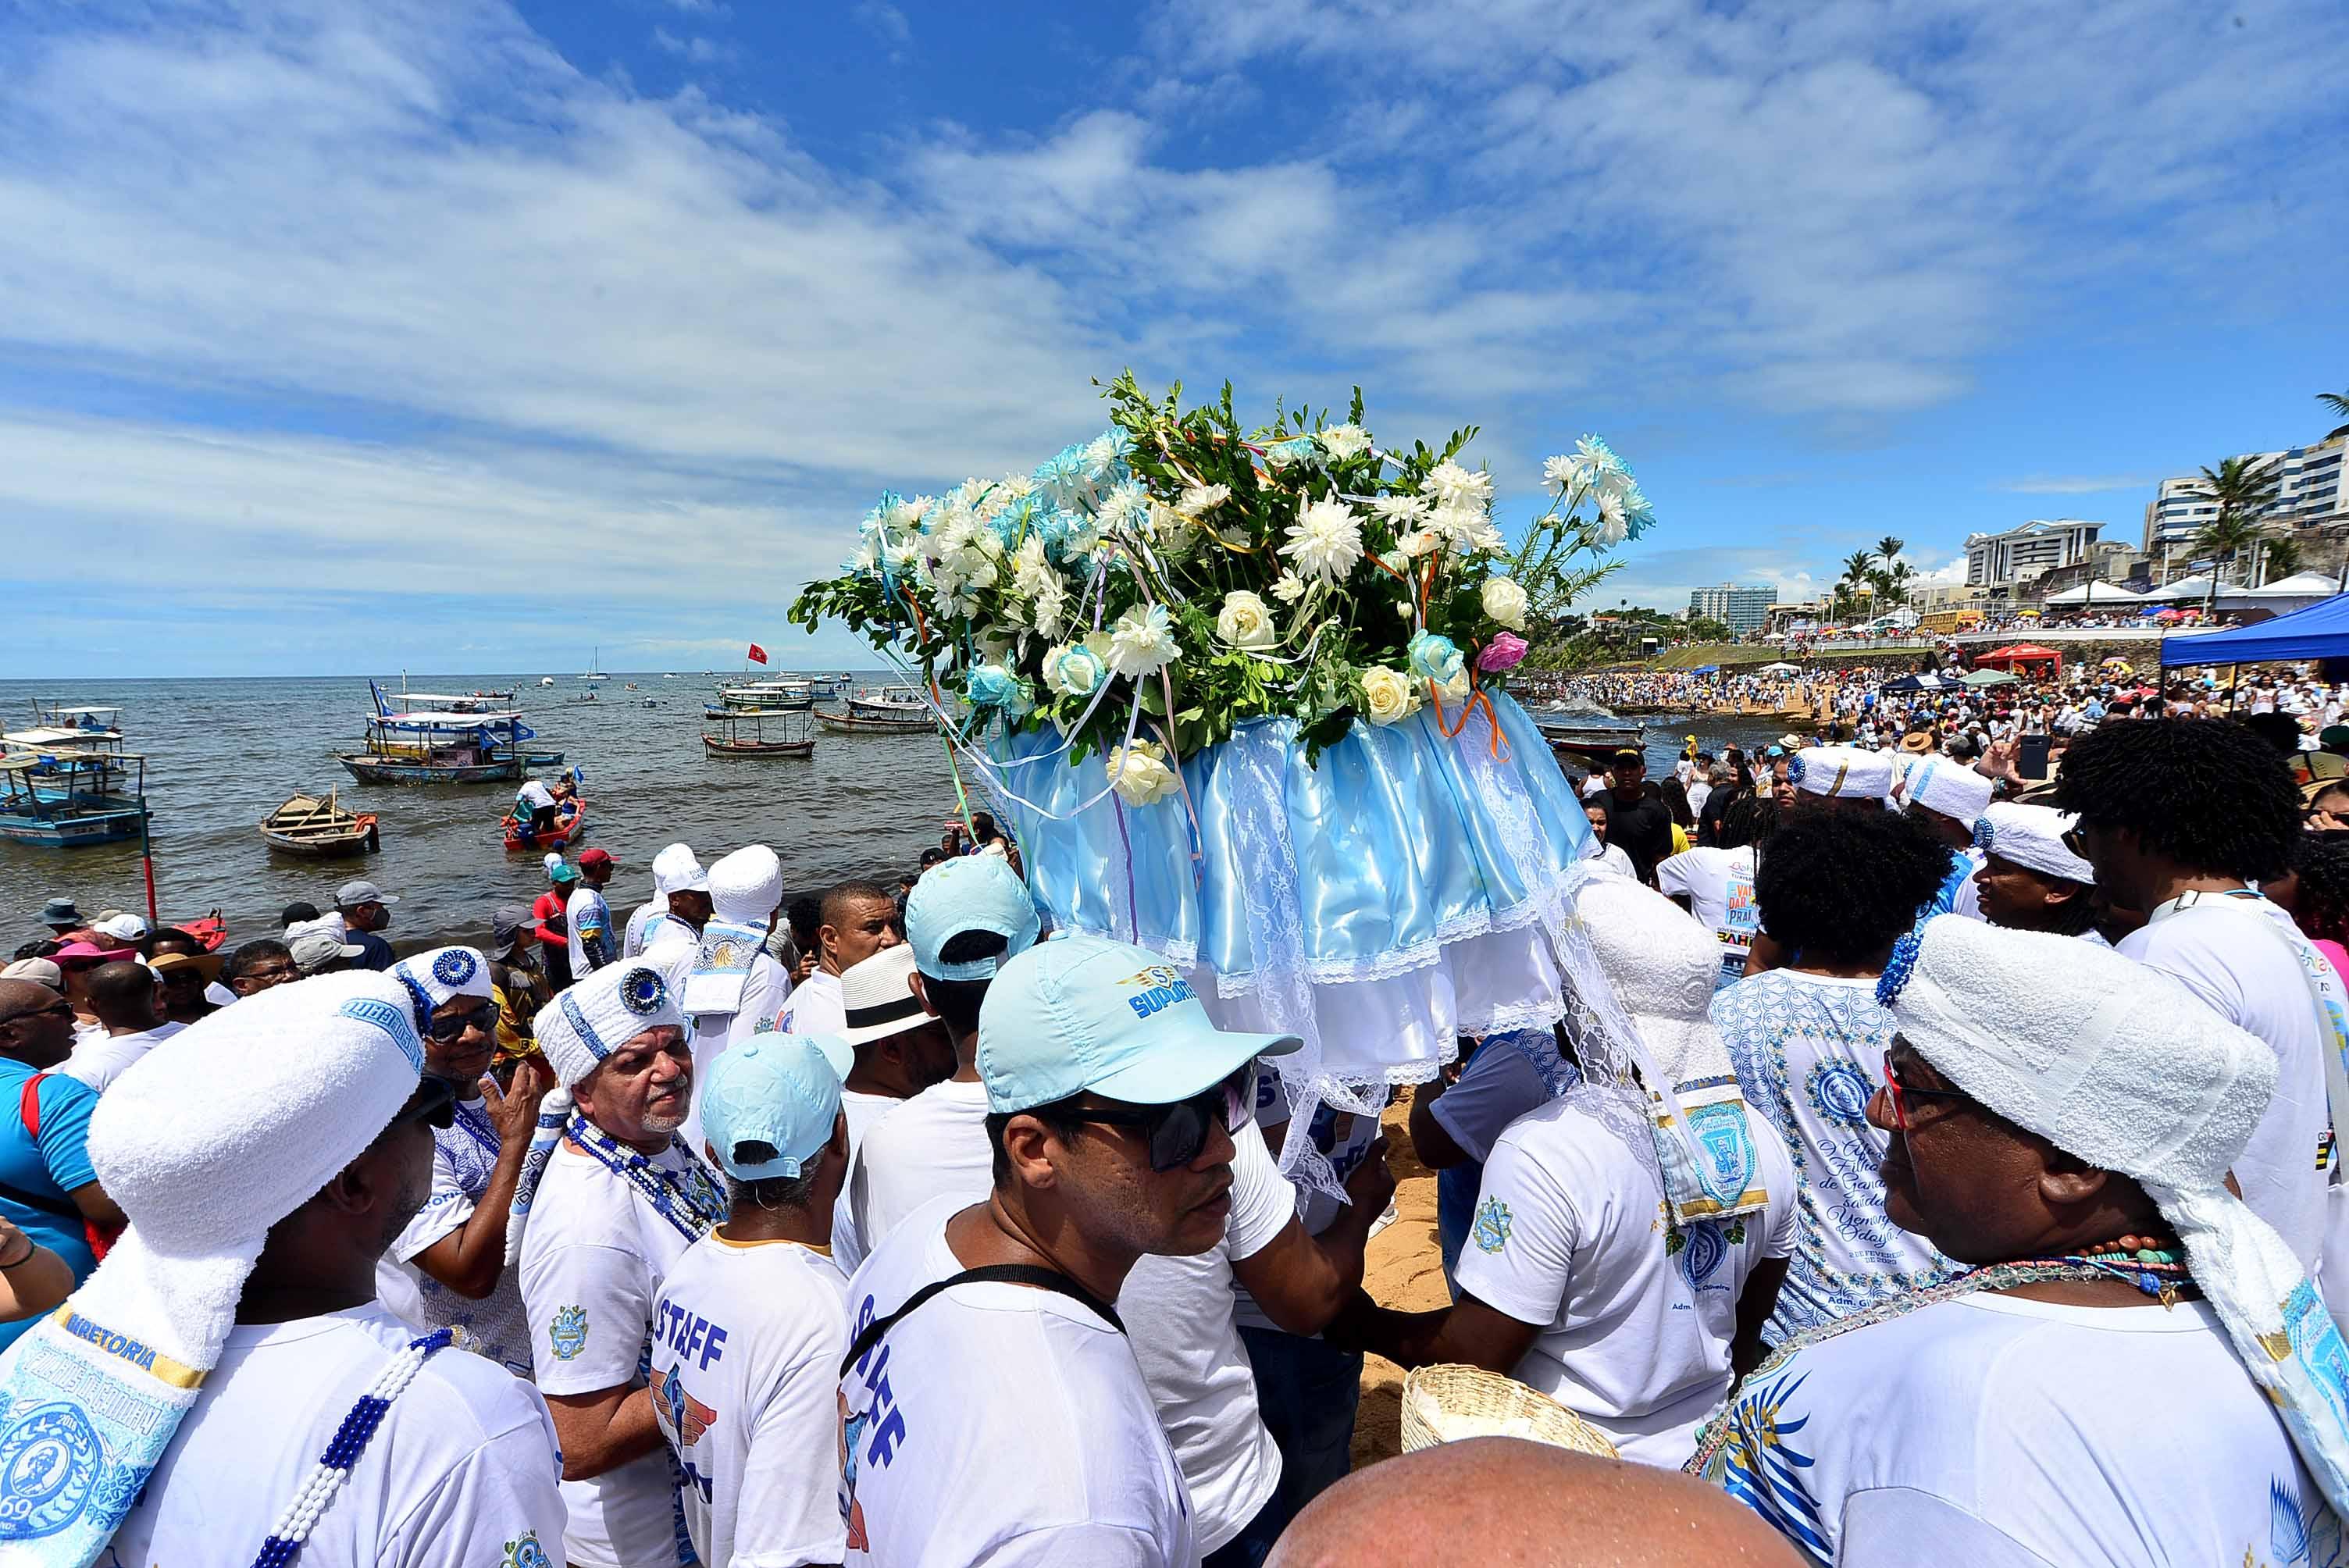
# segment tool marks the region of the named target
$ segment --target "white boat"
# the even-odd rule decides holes
[[[846,717],[853,720],[870,721],[909,727],[932,726],[935,721],[929,706],[918,687],[901,685],[865,689],[846,699]]]
[[[543,687],[551,687],[556,685],[555,679],[552,676],[543,676],[538,684]]]
[[[409,690],[404,682],[398,696],[401,706],[413,710],[436,710],[451,713],[483,713],[504,710],[512,707],[517,693],[511,691],[477,691],[467,694],[427,693]]]
[[[719,703],[709,711],[758,711],[802,710],[812,707],[816,696],[810,683],[803,680],[784,679],[721,685],[718,691]]]
[[[600,670],[600,645],[595,648],[589,671],[581,675],[578,678],[581,682],[596,683],[606,681],[611,677]]]

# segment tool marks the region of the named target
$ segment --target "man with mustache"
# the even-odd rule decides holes
[[[639,1369],[662,1279],[685,1251],[727,1212],[725,1192],[701,1158],[677,1135],[690,1109],[693,1065],[678,997],[684,975],[642,960],[606,965],[558,995],[535,1018],[535,1037],[561,1086],[544,1104],[508,1221],[508,1254],[517,1253],[537,1384],[548,1401],[561,1446],[567,1520],[563,1560],[575,1568],[637,1568],[692,1561],[651,1398]]]

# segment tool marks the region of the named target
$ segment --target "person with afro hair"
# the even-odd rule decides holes
[[[2269,741],[2231,719],[2192,719],[2102,725],[2070,748],[2054,802],[2079,818],[2067,841],[2116,903],[2148,912],[2145,925],[2118,941],[2117,951],[2177,978],[2221,1016],[2263,1039],[2276,1054],[2279,1071],[2275,1095],[2233,1171],[2247,1204],[2278,1232],[2313,1274],[2325,1238],[2325,1193],[2334,1159],[2323,1065],[2333,1018],[2349,1009],[2349,990],[2286,912],[2259,890],[2290,870],[2302,830],[2302,799],[2284,758]]]
[[[1855,814],[1797,813],[1758,844],[1754,889],[1762,925],[1747,977],[1716,993],[1710,1015],[1724,1038],[1748,1107],[1769,1119],[1795,1153],[1800,1176],[1790,1269],[1762,1338],[1774,1345],[1935,1280],[1956,1266],[1888,1217],[1878,1170],[1890,1139],[1868,1122],[1867,1105],[1882,1080],[1893,1022],[1875,998],[1878,977],[1938,891],[1950,865],[1950,851],[1930,831],[1905,814],[1880,810]]]

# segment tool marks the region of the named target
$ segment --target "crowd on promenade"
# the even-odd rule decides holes
[[[2333,1130],[2349,1109],[2349,692],[2296,670],[2231,694],[2092,671],[1985,692],[1884,693],[1873,676],[1810,676],[1827,737],[1686,756],[1654,779],[1635,749],[1584,782],[1590,858],[1570,882],[1574,917],[1526,948],[1589,961],[1583,1007],[1476,1038],[1387,1118],[1323,1109],[1294,1126],[1275,1063],[1295,1038],[1221,1026],[1179,964],[1097,934],[1048,929],[1012,843],[982,814],[909,870],[786,900],[784,861],[768,845],[548,855],[539,903],[483,910],[486,941],[402,931],[397,892],[363,880],[232,943],[56,898],[1,980],[0,1274],[0,1556],[37,1564],[953,1565],[1587,1562],[2028,1565],[2335,1562],[2349,1486],[2348,1234]],[[1620,1467],[1498,1439],[1452,1444],[1350,1472],[1365,1353],[1513,1377],[1568,1411]],[[1364,1251],[1393,1197],[1390,1137],[1436,1173],[1444,1308],[1410,1312],[1365,1290]],[[1292,1186],[1277,1156],[1310,1138],[1333,1186]],[[1637,1046],[1638,1082],[1606,1066],[1619,1029]]]

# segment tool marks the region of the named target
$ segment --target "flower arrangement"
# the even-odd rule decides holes
[[[1023,474],[967,481],[943,496],[886,496],[864,518],[858,552],[837,577],[810,584],[790,611],[795,624],[837,616],[894,660],[916,667],[933,692],[958,694],[980,724],[998,716],[1015,732],[1051,726],[1070,739],[1072,760],[1096,753],[1126,803],[1147,806],[1179,789],[1179,761],[1226,739],[1236,727],[1264,717],[1294,718],[1310,759],[1358,721],[1389,726],[1428,707],[1451,733],[1486,684],[1499,683],[1526,655],[1528,620],[1564,608],[1558,589],[1578,580],[1567,563],[1643,533],[1654,516],[1627,466],[1595,436],[1543,466],[1548,502],[1513,545],[1495,519],[1492,479],[1457,461],[1475,428],[1455,431],[1440,449],[1381,448],[1365,428],[1359,388],[1342,422],[1277,405],[1270,426],[1243,429],[1226,385],[1218,403],[1184,409],[1180,385],[1154,400],[1126,373],[1106,387],[1112,428]]]

